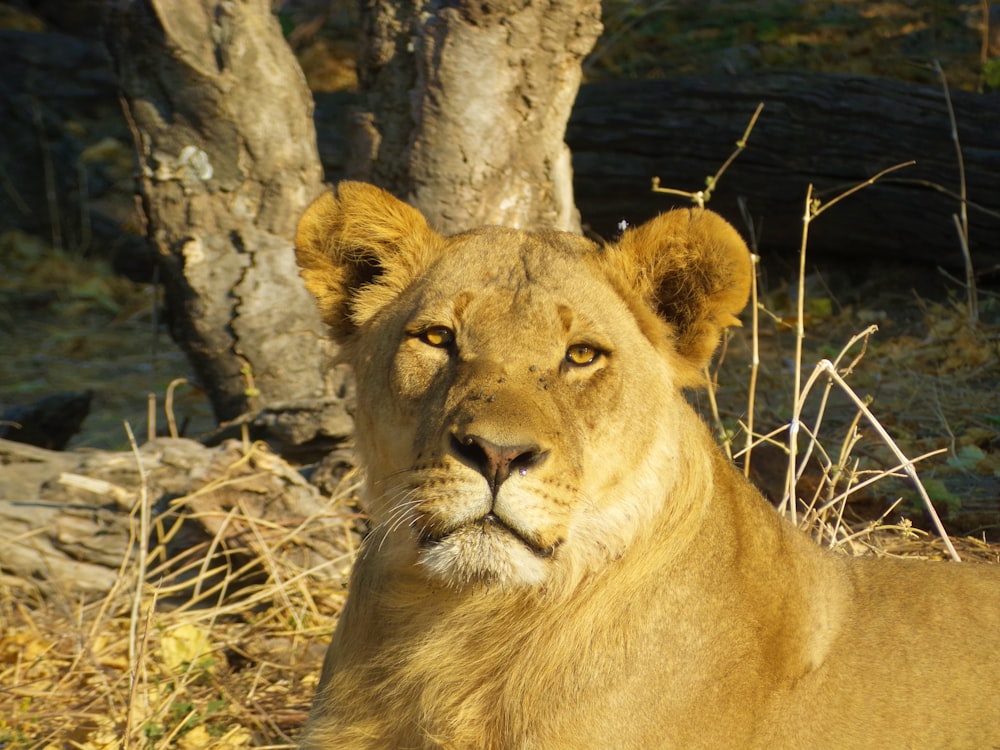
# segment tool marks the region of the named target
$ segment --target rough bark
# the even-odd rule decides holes
[[[566,136],[573,153],[578,205],[589,227],[604,236],[613,236],[621,219],[637,224],[685,199],[650,192],[650,178],[660,176],[663,186],[690,191],[700,190],[734,149],[759,101],[766,105],[745,150],[723,176],[710,205],[742,227],[737,201],[742,196],[757,221],[763,221],[763,252],[795,252],[799,248],[807,184],[814,183],[816,196],[825,200],[895,164],[913,159],[917,164],[893,174],[840,203],[810,228],[809,245],[811,254],[890,258],[961,268],[963,261],[952,215],[959,211],[959,167],[942,89],[870,77],[829,74],[763,74],[599,83],[582,87]],[[984,270],[1000,263],[1000,97],[952,90],[968,192],[971,248],[974,265]]]
[[[352,428],[343,408],[344,372],[327,366],[331,355],[315,308],[297,275],[291,241],[298,216],[323,187],[312,116],[312,101],[301,72],[265,0],[221,3],[210,0],[138,0],[114,6],[109,22],[109,40],[138,150],[148,235],[158,250],[175,332],[205,386],[219,420],[249,419],[279,440],[298,445],[317,438],[346,436]]]
[[[523,228],[544,227],[579,230],[579,221],[573,198],[570,154],[564,142],[565,127],[581,78],[581,63],[601,31],[598,0],[528,3],[518,0],[442,3],[417,0],[367,0],[363,5],[363,46],[358,68],[365,95],[364,106],[355,119],[353,174],[381,185],[420,208],[440,231],[452,232],[484,224],[500,224]]]

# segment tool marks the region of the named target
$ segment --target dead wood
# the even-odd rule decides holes
[[[139,548],[139,517],[142,502],[148,505],[151,532],[147,541],[149,582],[159,585],[162,597],[191,598],[194,578],[203,592],[214,582],[228,579],[229,593],[260,575],[267,561],[279,562],[282,570],[309,571],[309,575],[330,580],[342,574],[342,522],[331,535],[318,534],[331,510],[328,500],[298,472],[261,444],[246,447],[234,440],[210,449],[192,440],[161,438],[145,444],[135,452],[90,451],[75,453],[57,452],[0,439],[0,570],[6,582],[47,595],[61,593],[87,597],[108,593],[123,573],[134,574]]]
[[[807,184],[814,183],[818,198],[827,199],[892,165],[911,160],[918,162],[839,204],[810,230],[810,252],[860,258],[876,256],[961,268],[962,257],[952,216],[959,212],[959,170],[944,93],[938,88],[866,76],[812,73],[768,73],[762,74],[594,83],[581,88],[566,136],[573,153],[577,201],[585,221],[602,236],[613,237],[621,220],[636,224],[684,199],[650,193],[650,178],[659,176],[664,187],[698,191],[733,150],[758,102],[765,106],[746,149],[723,176],[710,205],[743,228],[737,201],[743,197],[756,222],[763,222],[762,249],[765,253],[798,251]],[[951,91],[964,158],[969,203],[970,241],[974,265],[983,270],[1000,264],[1000,128],[1000,96]]]

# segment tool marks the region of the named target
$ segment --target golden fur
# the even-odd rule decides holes
[[[603,248],[575,235],[488,228],[442,238],[418,212],[371,185],[343,183],[309,207],[298,228],[297,251],[304,278],[357,377],[357,448],[366,472],[365,501],[374,523],[354,569],[348,601],[327,657],[302,748],[573,750],[584,748],[987,748],[1000,746],[1000,567],[850,558],[823,551],[783,520],[724,458],[683,396],[748,298],[749,253],[736,231],[709,210],[679,210],[662,215]]]

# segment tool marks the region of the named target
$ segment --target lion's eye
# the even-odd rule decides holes
[[[451,345],[454,341],[454,332],[450,329],[444,326],[433,326],[422,331],[419,335],[420,340],[431,346],[441,348],[445,348]]]
[[[593,364],[601,354],[594,347],[586,344],[576,344],[568,347],[565,357],[566,362],[575,366],[585,366]]]

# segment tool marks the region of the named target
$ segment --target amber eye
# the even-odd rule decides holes
[[[565,357],[566,362],[575,366],[586,366],[594,363],[600,355],[597,349],[592,346],[585,344],[575,344],[568,347]]]
[[[431,346],[441,348],[445,348],[451,345],[454,341],[454,332],[449,328],[442,326],[433,326],[421,332],[419,335],[420,340]]]

